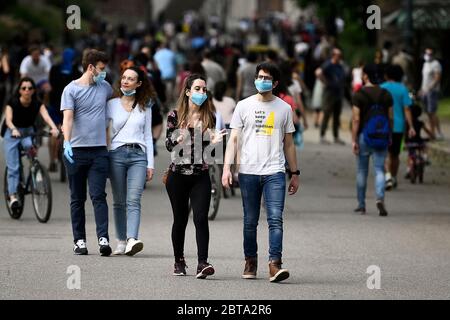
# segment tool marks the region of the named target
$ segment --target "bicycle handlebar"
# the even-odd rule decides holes
[[[34,133],[21,134],[21,136],[17,137],[12,137],[14,138],[18,138],[35,137],[50,137],[51,135],[52,134],[48,131],[43,130],[45,131],[33,132]]]

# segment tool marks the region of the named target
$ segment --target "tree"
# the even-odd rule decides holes
[[[312,5],[316,8],[317,15],[323,22],[327,34],[336,38],[338,44],[343,50],[347,61],[355,65],[359,60],[366,61],[373,59],[373,53],[376,42],[377,30],[368,30],[366,22],[369,17],[366,11],[373,1],[369,0],[297,0],[298,5],[303,8]],[[342,33],[338,35],[335,21],[338,16],[345,21],[345,26]]]
[[[361,25],[362,32],[366,32],[368,31],[365,25],[365,18],[367,17],[366,10],[369,5],[371,5],[371,0],[335,0],[331,1],[327,0],[297,0],[298,5],[303,8],[312,5],[316,7],[318,16],[323,20],[328,34],[333,36],[337,36],[335,21],[337,17],[342,17],[348,23],[357,23]]]

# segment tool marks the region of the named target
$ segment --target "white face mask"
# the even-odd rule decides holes
[[[424,60],[427,62],[431,61],[431,55],[429,54],[425,54],[424,56]]]

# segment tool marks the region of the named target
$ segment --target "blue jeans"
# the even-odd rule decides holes
[[[244,238],[244,251],[245,257],[256,257],[258,248],[257,245],[257,228],[260,215],[261,198],[263,195],[267,213],[267,219],[269,230],[269,260],[280,260],[282,256],[283,224],[283,216],[285,198],[286,180],[284,171],[271,175],[259,175],[239,174],[239,181],[242,197],[244,213],[244,228],[243,232]]]
[[[8,170],[8,174],[7,178],[8,184],[8,195],[16,194],[20,179],[19,162],[19,156],[20,158],[19,149],[20,145],[25,150],[27,150],[33,146],[32,139],[31,137],[19,138],[15,138],[11,136],[11,130],[7,129],[5,133],[4,140],[4,151],[6,159],[6,163]],[[34,131],[32,127],[28,128],[17,128],[23,136],[31,133]]]
[[[146,179],[147,161],[147,155],[140,149],[122,146],[110,152],[110,177],[113,194],[113,208],[117,240],[126,240],[130,238],[138,239],[138,232],[140,223],[141,209],[141,199]]]
[[[387,154],[387,150],[376,150],[369,147],[365,142],[362,133],[359,138],[359,154],[357,157],[357,186],[358,208],[366,208],[365,201],[367,185],[367,179],[369,167],[369,158],[372,156],[375,179],[375,189],[377,201],[384,201],[385,191],[385,174],[384,165]]]
[[[93,203],[97,238],[104,237],[109,239],[108,232],[108,208],[105,189],[109,170],[109,156],[106,147],[79,147],[73,149],[73,156],[74,164],[69,163],[64,157],[64,162],[66,167],[71,195],[71,217],[74,242],[82,239],[86,240],[85,221],[85,206],[87,189],[87,185],[89,185],[90,198]]]

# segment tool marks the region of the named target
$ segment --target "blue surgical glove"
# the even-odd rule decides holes
[[[72,147],[69,141],[64,141],[63,148],[64,146],[64,154],[65,158],[69,161],[69,163],[73,164],[74,162],[74,160],[72,158],[73,154]]]

